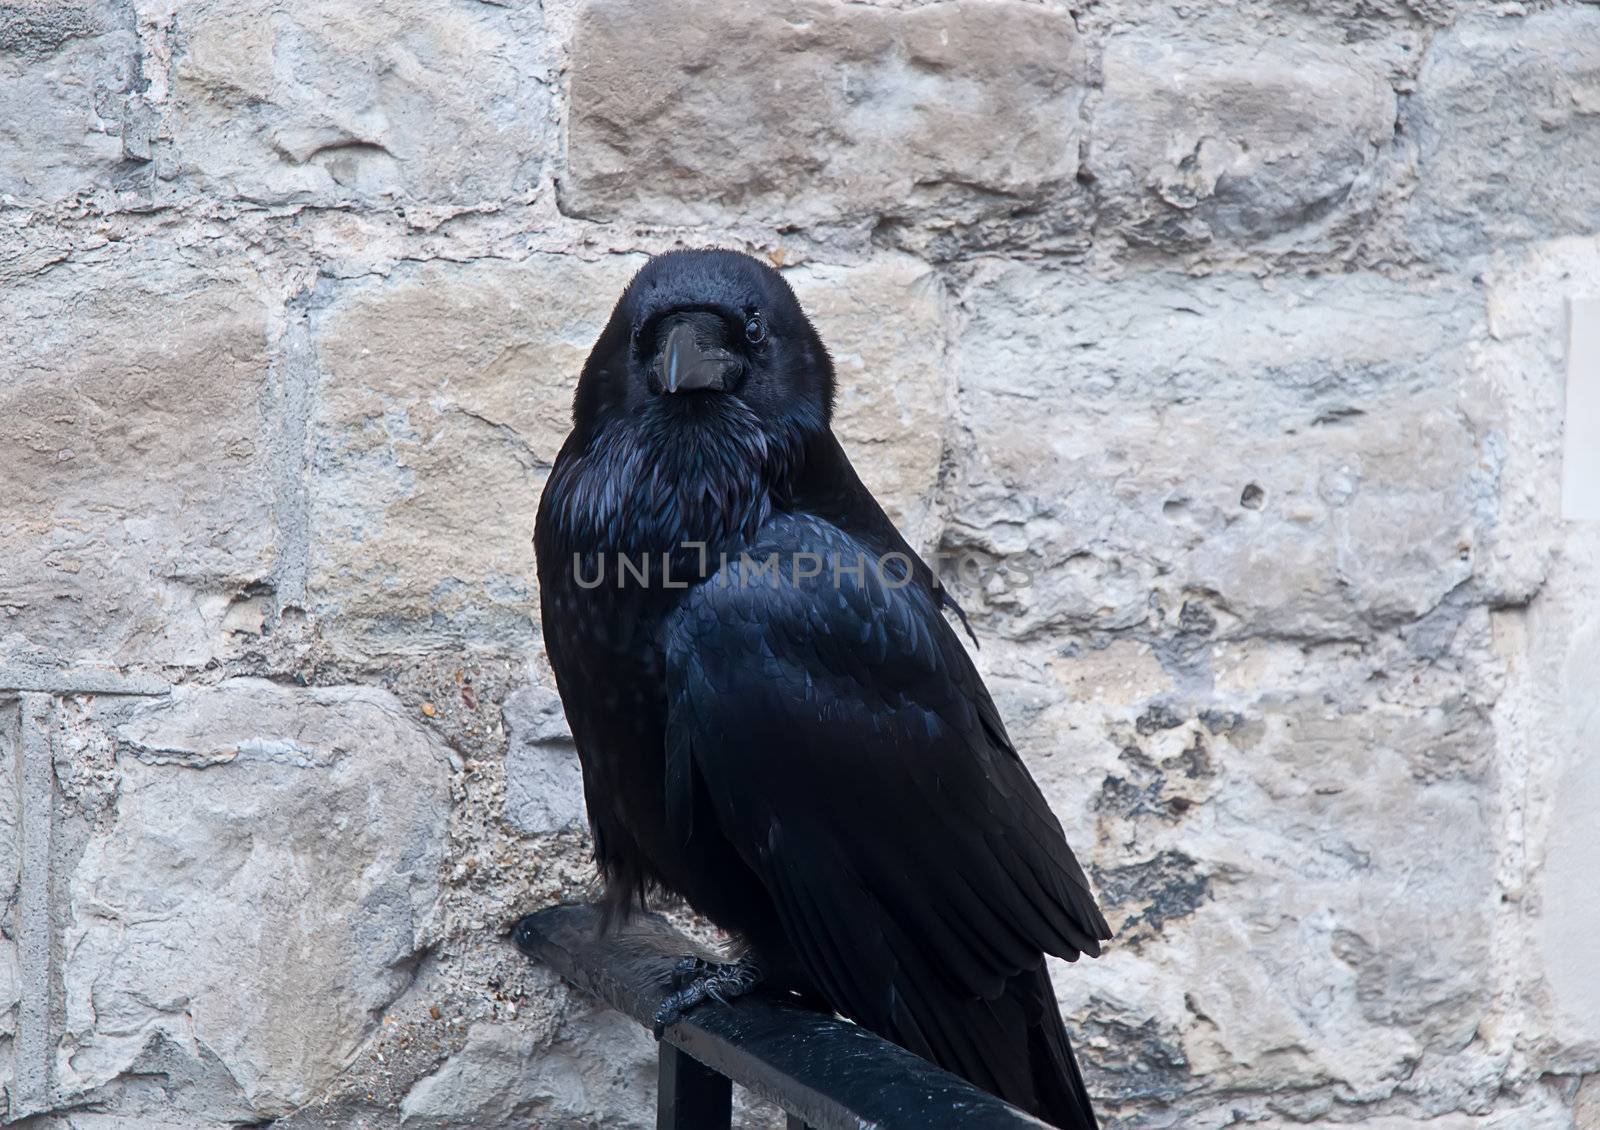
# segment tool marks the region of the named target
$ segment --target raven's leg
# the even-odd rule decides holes
[[[653,1017],[653,1033],[659,1038],[666,1027],[680,1019],[696,1006],[709,999],[725,1005],[754,988],[763,980],[766,971],[754,957],[747,955],[734,963],[711,963],[695,957],[685,958],[675,969],[674,984],[679,987],[663,1001]]]
[[[706,975],[714,971],[722,963],[713,962],[698,956],[685,956],[674,965],[670,980],[673,989],[681,989],[697,977]]]

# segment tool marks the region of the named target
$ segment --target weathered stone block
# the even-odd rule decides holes
[[[0,653],[145,663],[203,663],[217,652],[230,599],[247,585],[265,578],[275,560],[268,302],[258,278],[237,264],[188,265],[158,249],[62,265],[9,288],[0,316],[0,486]]]
[[[1131,31],[1109,39],[1103,57],[1104,91],[1096,106],[1087,165],[1097,181],[1105,219],[1127,228],[1132,238],[1169,248],[1217,239],[1253,242],[1317,231],[1335,217],[1359,208],[1373,186],[1378,153],[1393,137],[1396,101],[1384,77],[1347,48],[1246,33],[1221,41],[1159,40]]]
[[[1289,0],[1285,7],[1299,8],[1314,15],[1336,19],[1340,28],[1367,33],[1365,37],[1374,37],[1384,31],[1403,33],[1412,22],[1435,25],[1447,25],[1462,7],[1470,5],[1471,0]]]
[[[1253,641],[1219,650],[1192,700],[1182,693],[1145,705],[1054,703],[1020,738],[1069,830],[1084,807],[1094,831],[1076,836],[1117,936],[1105,959],[1064,968],[1057,984],[1070,1009],[1108,1041],[1091,1053],[1100,1092],[1126,1099],[1130,1117],[1149,1113],[1151,1098],[1205,1103],[1204,1090],[1270,1095],[1333,1086],[1371,1100],[1388,1096],[1414,1076],[1420,1058],[1452,1054],[1471,1041],[1490,1010],[1491,991],[1479,975],[1496,934],[1494,812],[1483,800],[1494,781],[1494,726],[1463,680],[1450,674],[1418,675],[1409,656],[1326,649],[1311,663],[1300,646],[1283,647],[1300,661],[1269,669],[1258,660],[1266,645]],[[1102,666],[1091,654],[1051,660],[1062,676]],[[1174,1077],[1152,1080],[1152,1059],[1181,1067]]]
[[[1085,79],[1084,53],[1068,13],[1017,2],[941,3],[904,11],[815,0],[735,0],[686,6],[665,0],[594,0],[581,14],[574,41],[567,174],[561,186],[565,208],[584,216],[674,225],[741,219],[774,226],[873,222],[881,218],[927,217],[941,225],[1003,217],[1020,208],[1038,206],[1071,188],[1078,161],[1078,111]]]
[[[358,687],[301,690],[253,679],[238,679],[128,706],[126,700],[102,699],[90,720],[116,748],[109,811],[87,810],[62,836],[74,841],[63,942],[64,1031],[56,1083],[63,1101],[143,1108],[140,1076],[160,1076],[170,1094],[195,1116],[255,1121],[281,1115],[318,1094],[357,1050],[385,1008],[407,985],[429,938],[444,848],[449,789],[446,753],[383,691]],[[64,768],[78,755],[56,750]]]
[[[459,1130],[487,1126],[598,1124],[623,1128],[652,1126],[652,1100],[655,1084],[655,1053],[648,1034],[630,1019],[610,1010],[597,1009],[551,1045],[511,1026],[478,1023],[470,1029],[465,1046],[435,1073],[419,1081],[402,1102],[400,1125],[408,1130]]]
[[[1464,18],[1435,39],[1422,67],[1410,118],[1419,149],[1419,181],[1413,203],[1413,237],[1425,251],[1479,250],[1492,241],[1593,232],[1600,227],[1600,10],[1591,5],[1564,5],[1517,19],[1481,14]]]
[[[111,184],[124,157],[123,124],[128,97],[137,77],[135,38],[125,10],[113,2],[0,4],[0,105],[8,108],[0,117],[0,202],[30,205],[55,203]]]
[[[1570,583],[1564,599],[1549,602],[1533,616],[1528,634],[1510,632],[1511,641],[1532,646],[1512,658],[1520,684],[1505,705],[1508,725],[1541,754],[1533,826],[1542,835],[1532,851],[1541,866],[1531,909],[1541,975],[1529,986],[1541,1009],[1540,1040],[1554,1066],[1563,1068],[1600,1059],[1600,988],[1582,957],[1600,925],[1600,897],[1593,878],[1600,859],[1593,830],[1595,805],[1600,804],[1600,714],[1587,704],[1593,702],[1593,658],[1600,647],[1600,596],[1593,581],[1600,561],[1600,541],[1589,530],[1572,537],[1558,579]]]
[[[314,333],[321,378],[312,442],[310,604],[336,638],[360,649],[421,648],[445,640],[519,646],[533,639],[534,602],[532,537],[538,490],[570,427],[570,404],[578,373],[616,298],[643,259],[623,255],[594,262],[540,254],[522,263],[434,264],[346,290],[318,315]]]
[[[1563,522],[1559,516],[1569,296],[1600,293],[1600,237],[1576,237],[1532,245],[1520,253],[1497,256],[1488,281],[1490,338],[1478,357],[1485,394],[1500,405],[1485,421],[1504,437],[1503,504],[1512,515],[1495,556],[1497,592],[1508,606],[1495,616],[1495,645],[1507,682],[1494,707],[1508,770],[1527,782],[1515,811],[1526,861],[1507,884],[1514,913],[1506,925],[1526,958],[1515,965],[1516,993],[1528,1011],[1523,1026],[1539,1070],[1580,1075],[1600,1060],[1600,983],[1585,970],[1586,940],[1600,927],[1600,900],[1593,877],[1600,865],[1600,843],[1593,834],[1595,805],[1600,802],[1600,720],[1595,659],[1600,637],[1600,527],[1588,522]]]
[[[1188,595],[1204,594],[1239,621],[1231,630],[1301,637],[1356,635],[1423,615],[1473,572],[1472,557],[1493,489],[1474,431],[1455,407],[1475,297],[1455,285],[1404,285],[1362,275],[1264,285],[1250,278],[1138,276],[1107,282],[1013,267],[974,283],[984,299],[957,347],[963,411],[973,437],[947,542],[1023,567],[1033,583],[998,588],[987,601],[1008,615],[1008,631],[1121,629],[1177,613]]]
[[[539,184],[548,132],[548,81],[538,52],[541,29],[539,6],[455,6],[413,2],[353,8],[333,0],[297,4],[290,10],[259,0],[198,0],[181,6],[175,19],[184,30],[184,49],[177,59],[168,121],[180,177],[205,194],[270,202],[351,200],[380,206],[421,202],[459,206],[530,199]]]

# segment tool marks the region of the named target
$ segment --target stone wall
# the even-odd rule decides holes
[[[1467,0],[1288,0],[862,3],[641,0],[4,0],[0,12],[0,1073],[8,1122],[50,1129],[650,1126],[653,1044],[509,951],[510,921],[589,882],[574,755],[541,651],[529,534],[579,365],[622,285],[649,251],[730,243],[783,265],[838,357],[845,445],[921,547],[986,569],[951,575],[974,615],[990,685],[1093,876],[1119,938],[1105,958],[1057,970],[1058,989],[1110,1127],[1350,1124],[1380,1130],[1600,1127],[1600,530],[1559,518],[1566,299],[1600,292],[1600,6]]]

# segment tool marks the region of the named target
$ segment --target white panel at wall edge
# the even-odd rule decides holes
[[[1562,517],[1569,520],[1600,521],[1600,296],[1571,297],[1568,302],[1568,365],[1563,458]]]

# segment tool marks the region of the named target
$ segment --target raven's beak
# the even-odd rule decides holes
[[[738,368],[738,361],[722,349],[703,347],[695,323],[685,318],[672,324],[660,352],[660,374],[662,386],[668,393],[704,390],[727,390],[729,381]]]

